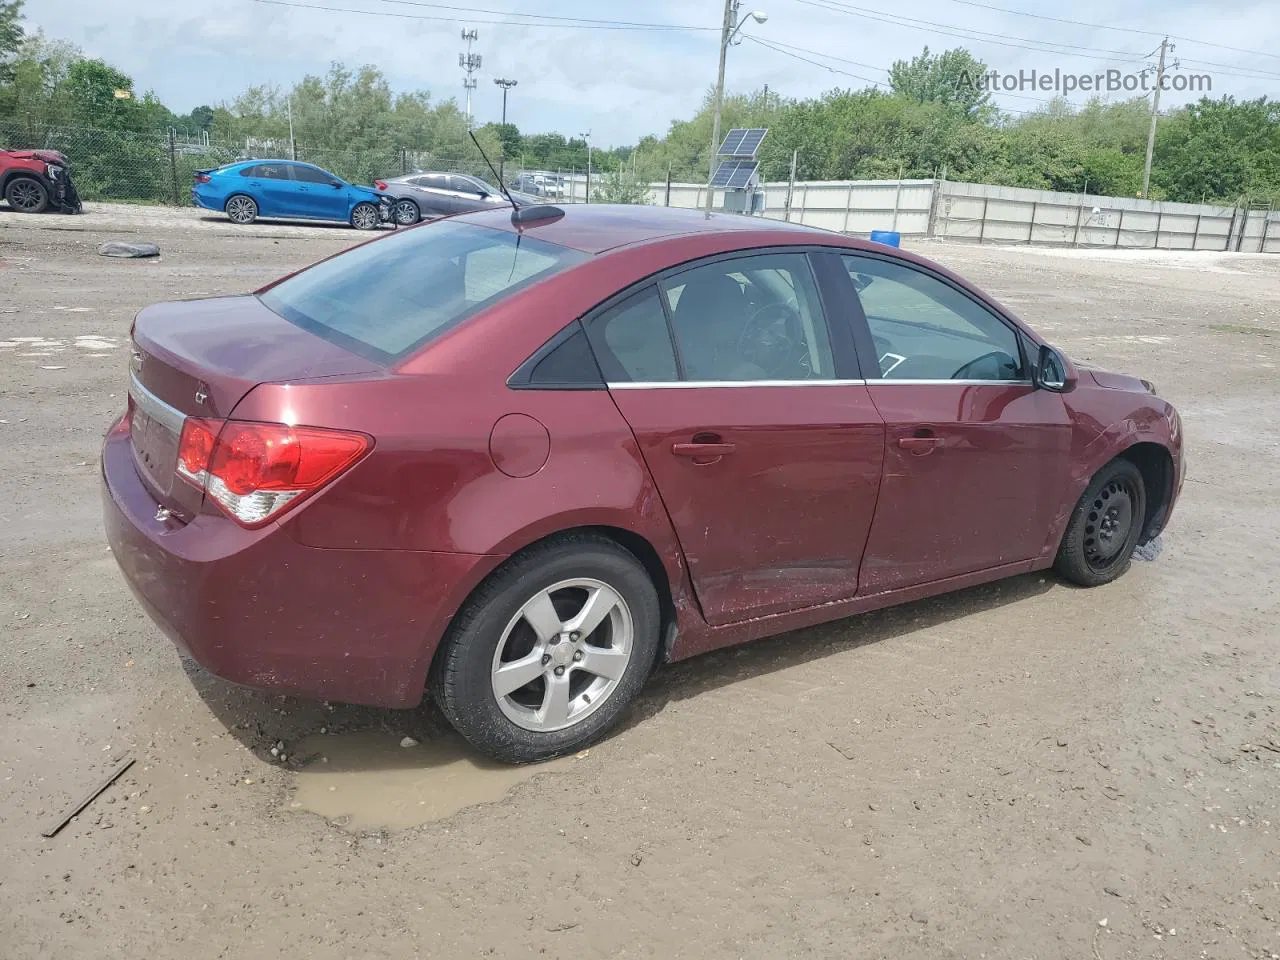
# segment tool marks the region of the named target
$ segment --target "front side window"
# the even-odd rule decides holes
[[[262,302],[281,317],[377,362],[388,363],[401,359],[447,329],[526,286],[583,262],[589,255],[533,238],[469,224],[441,221],[358,246],[290,277],[260,295]]]
[[[882,378],[889,380],[960,380],[1015,381],[1026,377],[1016,332],[982,305],[942,281],[913,268],[872,257],[845,255],[842,259],[857,290],[874,340]]]
[[[712,382],[829,379],[835,374],[827,327],[807,255],[802,253],[770,253],[713,262],[679,273],[661,283],[671,319],[671,326],[687,380]]]
[[[316,168],[300,165],[292,167],[294,179],[300,182],[323,184],[330,184],[334,178],[329,174]]]

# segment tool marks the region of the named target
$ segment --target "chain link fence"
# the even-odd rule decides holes
[[[179,133],[142,134],[83,128],[39,127],[0,119],[0,149],[48,149],[67,155],[75,184],[82,200],[191,205],[190,190],[196,172],[248,159],[294,159],[318,166],[353,184],[371,185],[376,180],[422,171],[461,173],[492,180],[492,174],[478,150],[459,156],[424,150],[387,146],[338,150],[283,140],[249,140],[233,144]],[[504,178],[513,185],[525,169],[518,161],[506,160],[503,171]],[[491,157],[496,166],[501,158]]]

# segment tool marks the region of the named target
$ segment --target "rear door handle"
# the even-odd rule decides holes
[[[689,442],[687,443],[674,443],[671,449],[673,454],[677,456],[695,458],[717,458],[734,452],[736,448],[735,444],[723,442]]]

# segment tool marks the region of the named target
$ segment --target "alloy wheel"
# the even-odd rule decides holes
[[[352,225],[361,230],[369,230],[375,228],[378,223],[378,210],[371,204],[358,204],[352,214]]]
[[[37,210],[41,207],[43,200],[42,190],[39,185],[28,180],[21,180],[13,184],[9,191],[8,200],[13,207],[23,212],[29,212]]]
[[[494,653],[491,670],[491,689],[504,716],[526,730],[547,733],[576,725],[598,709],[612,696],[628,667],[634,647],[634,621],[624,598],[608,584],[592,578],[578,578],[555,583],[531,597],[508,623]]]
[[[232,198],[227,205],[226,211],[229,218],[234,222],[242,224],[250,223],[257,215],[256,205],[253,200],[247,197],[238,196]]]
[[[394,219],[399,225],[408,226],[417,223],[420,218],[420,213],[418,208],[412,201],[402,200],[395,205],[394,210]]]

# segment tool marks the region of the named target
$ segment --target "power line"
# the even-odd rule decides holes
[[[1137,58],[1143,55],[1130,51],[1123,51],[1044,41],[1018,37],[891,14],[830,0],[796,0],[796,2],[816,8],[917,30],[993,44],[1084,59],[1097,60],[1099,56]]]
[[[813,55],[847,64],[877,71],[887,69],[880,66],[860,62],[788,44],[771,38],[767,43],[772,46],[786,48],[801,53]],[[757,39],[752,36],[747,39]]]
[[[1095,29],[1129,33],[1147,36],[1167,37],[1185,42],[1256,56],[1280,59],[1280,54],[1251,50],[1203,40],[1129,27],[1099,24],[1033,13],[1001,7],[975,0],[950,0],[963,5],[1052,22],[1072,25]]]
[[[478,8],[445,4],[423,0],[377,0],[377,2],[395,5],[455,11],[470,15],[481,14],[516,17],[557,22],[573,22],[593,25],[649,29],[701,30],[715,28],[707,28],[666,24],[589,18]]]
[[[1226,64],[1203,60],[1180,58],[1180,63],[1219,68],[1218,71],[1226,75],[1241,76],[1253,79],[1280,79],[1280,73],[1257,69],[1234,64]],[[1234,72],[1236,71],[1247,71],[1247,73]]]
[[[888,87],[885,83],[857,74],[836,68],[785,49],[770,42],[747,34],[744,39],[765,47],[790,58],[816,66],[833,73],[858,79],[877,87]]]
[[[965,39],[1086,59],[1097,59],[1084,54],[1100,54],[1126,58],[1122,64],[1153,56],[1160,48],[1147,55],[1136,54],[1131,51],[1119,51],[1017,37],[886,13],[835,0],[796,0],[796,2],[821,9],[885,23]],[[1242,77],[1248,79],[1280,79],[1280,73],[1235,64],[1184,58],[1181,63],[1219,68],[1224,75]],[[953,0],[985,7],[973,0]],[[1061,18],[1044,17],[1054,21]],[[1004,10],[997,7],[989,7],[994,10]],[[1077,20],[1064,22],[1078,24]]]
[[[374,10],[332,6],[294,0],[253,0],[260,4],[291,8],[386,17],[403,20],[458,23],[473,23],[529,27],[588,30],[648,30],[670,32],[701,32],[714,31],[719,28],[688,25],[595,20],[569,17],[558,18],[553,22],[544,22],[501,19],[486,19],[474,16],[438,16],[397,12],[388,10]],[[454,7],[397,0],[408,5],[454,10],[464,13],[473,8]],[[482,11],[506,16],[529,17],[536,16],[550,19],[552,15],[536,15],[495,11]]]
[[[746,39],[796,60],[820,67],[830,72],[859,79],[878,87],[889,89],[889,85],[880,81],[876,81],[864,76],[835,68],[801,55],[801,53],[876,70],[884,70],[888,73],[887,69],[795,46],[776,41],[764,40],[754,36],[747,36]],[[1000,95],[1050,104],[1060,102],[1077,109],[1083,105],[1060,98],[1050,99],[1003,92]],[[1006,113],[1026,115],[1039,111],[1028,111],[1005,110]]]

